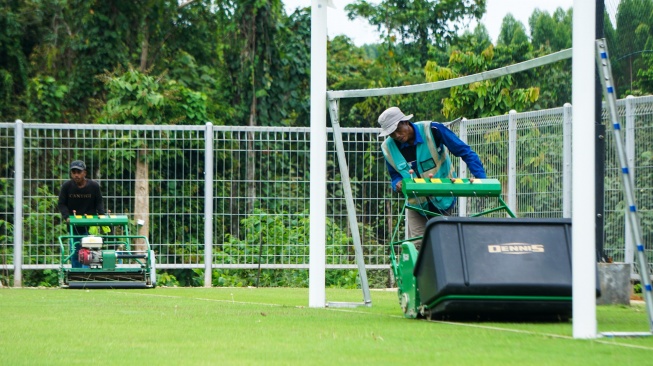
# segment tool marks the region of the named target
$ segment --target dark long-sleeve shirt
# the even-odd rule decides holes
[[[79,188],[74,181],[69,180],[64,183],[61,188],[58,201],[58,208],[62,215],[64,220],[72,215],[74,210],[78,216],[88,214],[94,215],[99,214],[105,214],[102,197],[99,184],[93,180],[87,179],[86,184],[83,188]]]
[[[441,123],[435,122],[431,122],[431,129],[437,145],[443,144],[449,151],[453,155],[462,159],[469,169],[472,175],[476,178],[486,178],[486,174],[482,163],[476,153],[453,132]],[[415,132],[415,139],[412,145],[407,143],[397,144],[407,161],[411,163],[411,167],[415,172],[419,172],[415,164],[416,148],[417,144],[425,143],[424,138],[412,122],[411,125]],[[386,161],[386,165],[391,178],[391,186],[394,190],[397,183],[403,179],[402,175],[398,172]]]

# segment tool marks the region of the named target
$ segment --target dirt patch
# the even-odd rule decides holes
[[[641,301],[643,300],[643,296],[640,294],[631,294],[630,299],[633,300],[637,300]]]

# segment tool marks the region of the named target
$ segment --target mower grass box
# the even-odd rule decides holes
[[[419,294],[421,310],[431,316],[491,316],[501,315],[534,317],[541,316],[551,316],[568,319],[571,315],[572,284],[571,267],[571,221],[567,219],[540,219],[445,217],[432,218],[427,224],[424,237],[413,272]]]

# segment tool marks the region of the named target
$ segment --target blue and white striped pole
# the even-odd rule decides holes
[[[623,146],[621,134],[620,132],[621,128],[617,115],[616,100],[616,92],[612,80],[611,68],[605,39],[600,39],[596,41],[596,54],[598,69],[610,118],[612,122],[614,137],[614,141],[622,172],[622,179],[624,191],[628,206],[627,215],[628,221],[632,229],[632,233],[636,247],[637,259],[641,281],[644,288],[644,296],[646,305],[650,331],[653,332],[653,295],[650,277],[641,228],[639,222],[635,200],[634,193],[633,181],[630,177],[625,150]]]

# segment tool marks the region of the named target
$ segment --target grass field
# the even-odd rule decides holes
[[[614,365],[645,365],[653,362],[653,337],[631,338],[600,338],[593,340],[572,339],[572,323],[459,323],[403,319],[395,291],[372,291],[372,307],[345,309],[308,309],[308,289],[270,288],[159,288],[151,290],[101,290],[9,289],[0,289],[0,365],[288,365]],[[599,331],[648,332],[644,305],[597,307]],[[361,301],[362,291],[327,289],[328,301]]]

